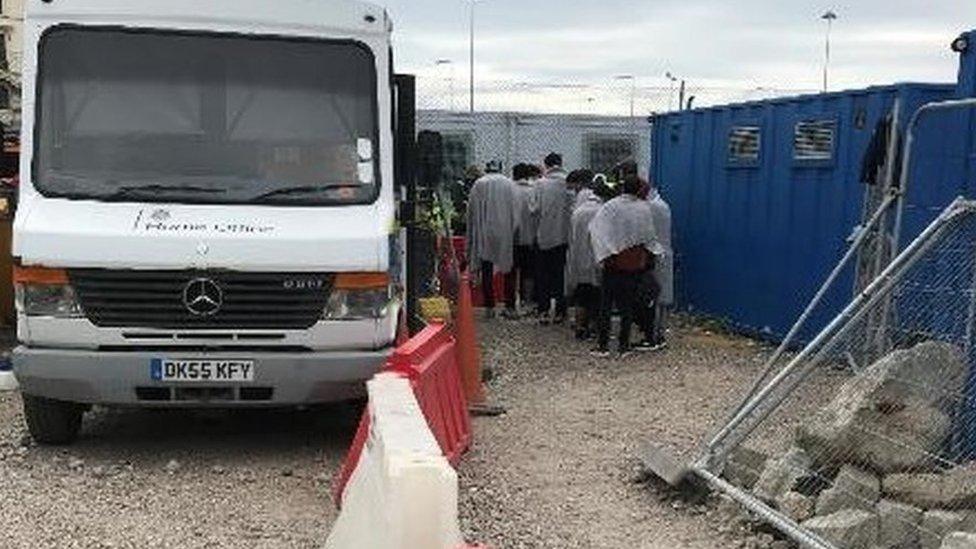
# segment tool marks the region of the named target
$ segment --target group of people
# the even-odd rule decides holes
[[[673,303],[673,267],[670,208],[652,185],[639,177],[636,163],[630,161],[617,167],[610,177],[583,169],[567,173],[560,154],[550,153],[541,166],[521,163],[513,168],[511,178],[504,174],[500,161],[489,162],[484,175],[475,181],[469,192],[466,215],[468,261],[470,270],[478,274],[487,316],[494,317],[496,304],[494,278],[497,273],[505,274],[505,318],[518,319],[525,313],[538,318],[542,324],[567,322],[570,303],[575,307],[575,329],[578,340],[596,339],[595,356],[611,356],[610,337],[613,315],[620,314],[617,354],[664,349],[665,345],[665,324],[668,307]],[[635,345],[631,343],[634,323],[643,335]]]

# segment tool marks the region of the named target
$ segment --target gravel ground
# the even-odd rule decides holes
[[[618,362],[590,358],[585,345],[575,342],[567,330],[495,320],[482,326],[484,357],[496,375],[489,388],[493,399],[509,408],[505,417],[475,419],[475,446],[461,466],[461,515],[466,537],[498,548],[710,548],[768,546],[731,529],[713,501],[689,503],[663,488],[639,482],[638,448],[651,438],[689,452],[739,398],[769,352],[749,340],[717,335],[687,324],[677,327],[669,351]],[[82,439],[69,449],[35,447],[26,435],[17,394],[0,394],[0,522],[5,533],[0,546],[17,548],[120,547],[319,547],[336,516],[326,492],[353,432],[357,415],[348,405],[307,412],[192,413],[97,409],[86,417]]]
[[[729,524],[729,517],[717,511],[716,501],[686,503],[665,489],[640,482],[638,454],[642,444],[652,439],[688,454],[742,396],[770,352],[750,340],[714,334],[687,324],[676,329],[667,352],[617,361],[594,359],[588,355],[588,346],[574,341],[567,330],[495,320],[482,328],[485,362],[495,370],[490,397],[509,408],[505,417],[476,419],[475,447],[461,468],[463,525],[469,538],[500,548],[701,548],[757,546],[754,538],[744,536]]]
[[[193,548],[214,547],[238,548],[321,547],[336,514],[326,494],[332,474],[338,467],[355,426],[355,417],[346,406],[312,412],[199,413],[134,411],[98,411],[87,416],[81,441],[66,450],[32,446],[20,416],[20,398],[12,394],[0,394],[0,527],[3,531],[2,548],[151,547]]]

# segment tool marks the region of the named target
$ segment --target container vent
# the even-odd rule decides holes
[[[757,126],[736,126],[731,128],[729,136],[729,161],[732,163],[746,163],[758,161],[761,147],[761,128]]]
[[[814,121],[806,121],[797,123],[794,136],[794,160],[801,161],[828,161],[833,159],[836,128],[836,122],[832,120],[816,120]]]

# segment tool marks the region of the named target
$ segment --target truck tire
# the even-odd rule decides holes
[[[80,405],[73,403],[49,399],[25,394],[22,398],[24,413],[29,432],[34,440],[40,444],[49,445],[67,445],[73,443],[79,435],[84,408]]]

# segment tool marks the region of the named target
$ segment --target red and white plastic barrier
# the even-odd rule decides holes
[[[464,549],[457,517],[458,480],[454,467],[471,443],[471,424],[460,380],[454,339],[445,326],[431,326],[396,350],[390,360],[386,371],[368,383],[369,406],[361,421],[349,453],[333,487],[335,501],[341,508],[340,516],[326,544],[326,549]]]

